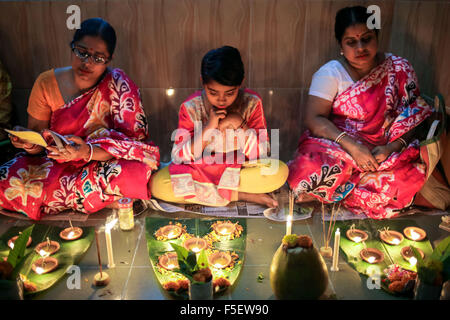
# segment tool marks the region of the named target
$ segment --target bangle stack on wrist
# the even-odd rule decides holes
[[[408,145],[404,139],[400,137],[401,138],[396,139],[402,144],[402,151],[405,147],[406,149]]]
[[[341,132],[334,141],[334,142],[339,144],[343,137],[347,135],[347,133],[345,132]]]

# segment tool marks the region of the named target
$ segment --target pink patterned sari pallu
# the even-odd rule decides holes
[[[414,140],[402,151],[392,153],[385,161],[381,163],[377,172],[361,172],[353,158],[338,144],[333,141],[312,136],[307,130],[300,139],[295,159],[289,163],[290,172],[288,182],[296,194],[306,193],[326,203],[341,201],[343,205],[356,214],[363,213],[374,219],[390,218],[396,215],[398,210],[410,205],[415,195],[421,188],[425,182],[426,165],[419,159],[419,140]],[[385,145],[394,141],[417,126],[431,114],[432,110],[420,96],[415,73],[410,64],[403,58],[390,56],[369,74],[349,87],[336,97],[333,103],[330,118],[339,130],[346,132],[351,138],[365,145],[371,150],[376,146]]]
[[[77,135],[93,145],[99,146],[113,156],[112,160],[87,162],[82,160],[60,163],[44,156],[32,156],[22,153],[12,160],[0,167],[0,206],[6,209],[23,213],[32,219],[39,220],[43,214],[55,214],[67,209],[90,213],[96,212],[122,197],[148,199],[150,195],[147,185],[151,175],[151,170],[156,170],[159,163],[159,149],[151,143],[144,142],[148,136],[147,121],[141,102],[138,87],[119,69],[115,69],[105,75],[98,85],[75,99],[53,113],[50,122],[50,129],[64,135]]]

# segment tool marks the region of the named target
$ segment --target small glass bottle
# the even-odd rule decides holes
[[[132,230],[134,227],[133,205],[133,203],[132,199],[128,198],[122,198],[118,200],[119,206],[118,213],[119,221],[119,225],[121,229],[125,231]]]

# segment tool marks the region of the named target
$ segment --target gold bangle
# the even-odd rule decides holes
[[[334,142],[339,144],[340,140],[345,136],[348,134],[345,132],[341,132],[334,141]]]

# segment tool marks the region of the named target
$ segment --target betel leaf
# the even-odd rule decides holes
[[[193,273],[197,268],[196,269],[197,264],[197,260],[196,255],[194,252],[191,251],[190,250],[186,259],[186,262],[189,268],[191,273]]]
[[[186,259],[188,256],[189,251],[183,247],[176,244],[172,242],[170,244],[177,254],[178,258],[178,260],[186,260]]]
[[[210,267],[209,266],[209,265],[206,252],[205,250],[201,250],[199,255],[197,263],[198,269],[202,269]]]
[[[433,260],[438,260],[443,262],[449,255],[450,257],[450,236],[443,240],[437,245],[432,254],[429,258]]]
[[[425,263],[420,253],[414,246],[410,246],[412,251],[413,251],[413,253],[417,260],[417,266],[418,268],[423,267]]]
[[[14,269],[24,256],[25,251],[28,240],[32,233],[34,226],[35,225],[31,225],[31,226],[27,228],[21,233],[17,239],[14,244],[14,247],[10,252],[8,256],[7,262],[11,264]]]

